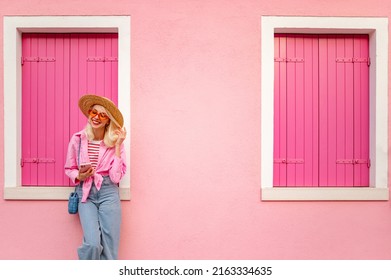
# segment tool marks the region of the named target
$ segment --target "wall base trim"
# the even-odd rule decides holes
[[[267,188],[262,188],[261,195],[261,200],[264,201],[389,201],[389,189],[387,188],[358,187],[354,188],[353,187],[345,188],[319,187],[309,187],[305,188],[293,187],[271,187]]]

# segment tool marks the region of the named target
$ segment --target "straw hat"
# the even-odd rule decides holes
[[[100,105],[104,107],[111,115],[113,117],[112,121],[114,121],[118,126],[122,128],[124,123],[123,117],[122,114],[115,104],[109,99],[104,97],[99,96],[90,94],[88,94],[81,97],[78,104],[80,109],[84,115],[88,118],[89,116],[88,112],[91,107],[95,105]]]

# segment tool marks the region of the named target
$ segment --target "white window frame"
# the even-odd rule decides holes
[[[261,23],[261,134],[261,199],[267,201],[303,200],[389,200],[388,179],[388,18],[362,17],[308,17],[262,16]],[[370,156],[371,160],[370,177],[370,188],[339,187],[273,187],[273,175],[274,99],[274,33],[293,33],[334,34],[368,34],[371,63],[369,71],[370,95]]]
[[[21,168],[20,164],[21,154],[21,111],[22,90],[21,81],[21,61],[22,33],[102,33],[113,32],[118,33],[118,103],[125,120],[125,127],[128,133],[124,143],[127,148],[127,172],[120,184],[120,196],[122,200],[130,200],[130,109],[131,105],[130,90],[130,16],[4,16],[3,34],[4,60],[4,147],[4,199],[29,200],[66,200],[74,187],[53,187],[47,186],[23,187],[21,183]]]

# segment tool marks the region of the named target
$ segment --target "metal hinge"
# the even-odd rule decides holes
[[[21,65],[24,65],[24,62],[55,62],[56,60],[56,58],[54,57],[22,57],[21,60]]]
[[[369,65],[370,67],[371,61],[369,57],[365,58],[347,57],[339,57],[341,58],[336,58],[336,62],[339,63],[367,63],[368,67]]]
[[[87,62],[116,62],[118,61],[118,57],[88,57],[87,60]]]
[[[21,158],[20,163],[20,164],[23,168],[25,162],[26,163],[36,163],[34,164],[43,163],[55,163],[56,161],[55,159],[51,158]]]
[[[337,162],[335,163],[340,164],[367,164],[368,168],[370,168],[371,164],[371,163],[370,159],[339,159],[335,161]]]
[[[274,163],[291,164],[304,164],[304,159],[274,159]]]
[[[277,57],[279,58],[274,58],[274,61],[277,62],[290,62],[299,63],[304,62],[304,58],[281,58]]]

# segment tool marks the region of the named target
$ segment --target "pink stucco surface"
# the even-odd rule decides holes
[[[139,1],[71,0],[62,2],[46,0],[0,0],[0,16],[9,15],[131,15],[131,21],[131,148],[131,185],[132,201],[122,201],[123,215],[121,246],[119,254],[120,259],[391,259],[391,206],[389,201],[381,202],[264,202],[260,201],[261,183],[260,165],[261,41],[261,15],[330,16],[391,16],[391,4],[384,0],[363,0],[351,1],[329,0],[306,1],[274,0],[157,0]],[[7,201],[3,199],[4,159],[3,121],[0,124],[0,259],[77,259],[76,248],[81,241],[81,231],[77,217],[66,214],[66,201]],[[3,82],[4,64],[0,62],[0,116],[3,117]],[[3,61],[3,36],[0,36],[0,60]],[[0,31],[4,21],[0,20]]]

